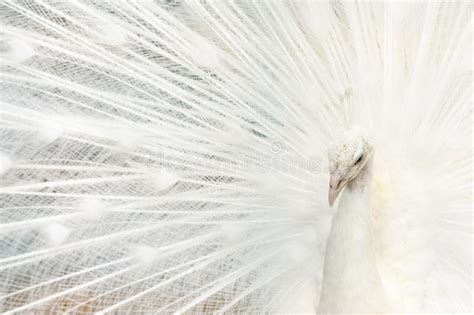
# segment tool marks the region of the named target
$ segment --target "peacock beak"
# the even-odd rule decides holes
[[[340,192],[343,188],[345,186],[346,182],[339,174],[335,173],[331,173],[330,176],[329,190],[328,197],[329,206],[332,207]]]

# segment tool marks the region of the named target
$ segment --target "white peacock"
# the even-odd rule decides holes
[[[1,96],[0,141],[1,208],[0,213],[0,312],[11,314],[102,314],[363,312],[392,313],[471,313],[472,309],[472,3],[465,1],[409,2],[223,1],[179,0],[104,1],[5,0],[0,3]]]

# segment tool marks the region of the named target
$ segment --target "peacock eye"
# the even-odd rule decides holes
[[[363,159],[363,155],[360,155],[358,159],[355,161],[354,165],[355,165],[359,164],[362,160]]]

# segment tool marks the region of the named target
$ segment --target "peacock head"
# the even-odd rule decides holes
[[[329,147],[329,162],[330,178],[328,199],[330,207],[332,206],[345,185],[356,178],[372,155],[373,151],[373,146],[367,135],[358,127],[354,127],[341,134],[341,136]]]

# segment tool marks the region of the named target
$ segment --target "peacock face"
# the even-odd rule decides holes
[[[356,178],[372,154],[372,146],[366,135],[359,128],[354,128],[342,134],[338,140],[329,148],[329,162],[330,178],[328,199],[330,207],[333,205],[339,194],[347,183]]]

